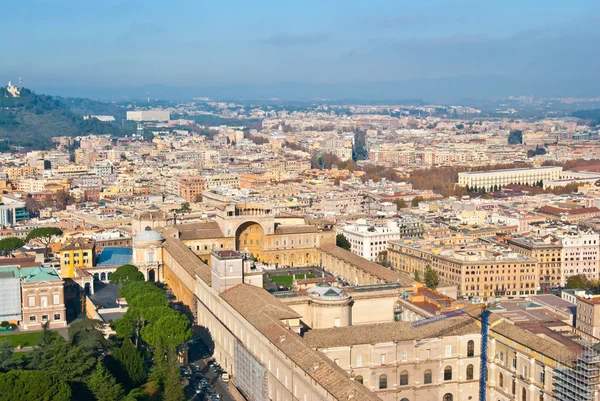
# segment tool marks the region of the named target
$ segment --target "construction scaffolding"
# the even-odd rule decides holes
[[[268,393],[267,370],[265,366],[259,362],[245,346],[236,340],[234,346],[235,373],[233,376],[233,382],[235,386],[244,396],[249,401],[263,401],[268,400]]]
[[[594,401],[598,393],[598,387],[600,383],[600,347],[596,346],[584,348],[581,355],[577,359],[573,367],[564,366],[555,370],[554,381],[554,395],[556,401]]]

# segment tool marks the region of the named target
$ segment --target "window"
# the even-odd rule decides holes
[[[446,345],[445,350],[445,355],[446,357],[450,357],[452,354],[452,346],[450,345]]]
[[[446,366],[444,370],[444,380],[447,381],[452,380],[452,367],[448,366]]]
[[[424,384],[431,384],[432,382],[432,371],[430,370],[426,370],[424,373]]]
[[[341,323],[340,318],[334,318],[334,327],[340,327]]]
[[[379,376],[379,389],[386,389],[387,387],[387,377],[384,373],[384,375]]]
[[[357,382],[360,382],[358,383],[363,384],[363,377],[361,376],[356,376],[354,380]]]
[[[58,294],[54,294],[53,297],[53,303],[54,305],[58,305],[60,302],[60,295]]]
[[[523,366],[522,369],[523,372],[522,373],[525,379],[526,378],[527,380],[528,376],[528,371],[527,366]]]
[[[407,351],[405,350],[403,350],[401,355],[402,361],[407,361],[408,357],[407,359]]]
[[[499,353],[499,358],[500,362],[502,362],[503,364],[504,360],[504,353],[502,352]]]
[[[466,373],[466,379],[469,380],[473,380],[474,372],[474,368],[472,364],[470,364],[467,366]]]
[[[381,354],[380,359],[380,361],[382,365],[385,364],[386,360],[386,356],[385,354]]]
[[[400,386],[407,386],[408,384],[409,376],[407,371],[402,371],[400,375]]]
[[[410,401],[406,398],[404,398],[399,401]]]
[[[41,297],[41,306],[43,307],[47,307],[48,305],[48,298],[44,296],[45,297]]]
[[[362,366],[362,355],[356,355],[356,361],[355,365],[358,367]]]
[[[453,395],[450,393],[448,393],[443,396],[443,401],[453,401]]]
[[[515,355],[515,358],[512,359],[512,368],[516,370],[517,366],[517,360]]]
[[[545,372],[543,367],[541,367],[542,370],[540,372],[540,381],[541,383],[545,383]]]
[[[59,314],[54,314],[54,320],[57,321],[61,320],[61,315]]]
[[[44,323],[48,322],[48,315],[42,315],[42,322]]]
[[[473,340],[469,340],[467,346],[467,356],[469,357],[473,357],[474,355],[474,342]]]
[[[28,304],[31,308],[32,307],[36,306],[36,300],[35,296],[29,296],[28,299]]]
[[[502,373],[499,373],[498,381],[499,383],[499,387],[504,388],[504,377]]]
[[[35,323],[36,321],[36,317],[35,315],[31,315],[29,318],[30,323]]]
[[[516,395],[516,381],[514,378],[512,381],[512,394],[515,395]]]
[[[525,388],[522,389],[521,397],[521,401],[527,401],[527,392]]]

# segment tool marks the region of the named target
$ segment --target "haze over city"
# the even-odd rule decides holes
[[[57,94],[98,97],[107,99],[142,96],[148,89],[160,97],[204,96],[253,99],[274,97],[291,100],[318,98],[345,98],[374,100],[416,98],[432,101],[455,101],[465,97],[536,96],[592,96],[600,87],[597,72],[600,65],[599,33],[600,3],[589,0],[572,2],[554,1],[377,1],[230,2],[182,1],[167,3],[160,1],[132,1],[10,0],[3,3],[3,21],[0,32],[5,39],[0,44],[3,61],[0,65],[0,78],[22,76],[29,87]]]

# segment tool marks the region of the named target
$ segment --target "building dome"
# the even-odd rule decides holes
[[[162,242],[164,239],[161,234],[151,229],[150,227],[146,227],[144,231],[142,231],[134,238],[134,242],[137,243]]]

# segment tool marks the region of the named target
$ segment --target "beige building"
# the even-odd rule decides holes
[[[473,239],[465,239],[465,242],[457,242],[451,237],[424,240],[407,239],[389,242],[388,260],[394,270],[413,274],[418,273],[422,279],[428,266],[437,272],[441,281],[457,286],[459,297],[469,298],[474,297],[501,297],[505,298],[520,297],[536,293],[539,286],[537,260],[505,248],[494,245],[481,243]]]
[[[577,308],[575,324],[576,328],[589,335],[600,338],[600,295],[589,296],[591,295],[586,295],[584,296],[576,296],[576,304]]]
[[[480,338],[479,328],[470,317],[459,317],[418,327],[411,327],[411,323],[399,322],[363,325],[341,328],[309,330],[303,338],[316,350],[323,353],[350,374],[355,381],[359,382],[376,394],[381,399],[387,401],[413,400],[417,401],[460,400],[477,399],[479,394]]]
[[[534,237],[515,237],[506,241],[508,247],[526,256],[537,259],[538,263],[538,270],[539,284],[541,288],[549,288],[561,286],[562,267],[561,256],[562,246],[561,242],[552,237],[546,237],[542,238]]]

